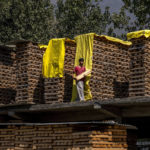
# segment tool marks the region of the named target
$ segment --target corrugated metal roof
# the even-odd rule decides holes
[[[111,120],[107,121],[95,121],[81,122],[67,122],[53,123],[0,123],[0,126],[14,125],[18,126],[22,125],[27,126],[34,126],[36,125],[41,126],[46,125],[44,126],[49,125],[80,125],[84,124],[99,125],[118,125],[127,127],[127,129],[132,129],[136,130],[137,128],[134,126],[126,124],[121,124]]]

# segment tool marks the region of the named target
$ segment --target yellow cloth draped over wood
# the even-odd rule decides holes
[[[92,70],[92,61],[93,51],[93,47],[94,33],[88,33],[90,34],[86,34],[80,35],[76,37],[75,38],[76,43],[77,45],[76,49],[75,66],[78,66],[79,64],[79,60],[80,58],[84,58],[84,65],[87,71],[88,70]],[[84,90],[85,100],[93,99],[92,98],[92,97],[89,84],[90,79],[90,75],[86,77],[85,81],[85,85]],[[77,94],[76,82],[74,79],[73,83],[72,96],[72,101],[75,101],[76,100]]]
[[[43,63],[42,72],[44,77],[48,78],[59,77],[63,77],[64,62],[65,52],[65,38],[62,38],[58,39],[52,39],[50,40],[47,48],[43,56]]]
[[[138,30],[140,31],[131,32],[127,34],[127,39],[130,40],[135,38],[139,38],[143,36],[147,38],[149,38],[150,36],[150,30]]]
[[[104,35],[96,35],[95,33],[95,36],[99,36],[98,37],[107,39],[109,41],[116,43],[118,43],[129,46],[132,45],[132,42],[128,41],[124,41],[120,39],[117,38]]]
[[[39,44],[37,45],[41,48],[40,49],[49,47],[46,45]]]

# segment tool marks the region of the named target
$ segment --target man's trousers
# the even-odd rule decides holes
[[[77,93],[77,97],[76,101],[84,101],[84,81],[80,80],[78,81],[76,81]]]

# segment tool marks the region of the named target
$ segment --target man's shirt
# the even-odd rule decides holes
[[[84,67],[76,66],[74,70],[74,71],[76,75],[77,76],[81,74],[86,71],[86,68]],[[80,79],[83,81],[84,81],[84,78]]]

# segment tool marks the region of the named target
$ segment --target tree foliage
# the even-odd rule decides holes
[[[69,0],[59,0],[57,1],[56,16],[56,20],[57,22],[55,28],[56,26],[56,33],[57,37],[69,37],[71,38],[77,35],[85,33],[93,32],[99,34],[105,34],[116,37],[125,38],[125,34],[119,34],[115,33],[118,32],[115,30],[123,30],[128,27],[127,26],[130,18],[126,15],[125,10],[123,7],[120,11],[121,12],[115,13],[111,13],[109,7],[106,7],[102,9],[101,4],[101,3],[105,1],[101,0],[73,0],[75,1]]]
[[[109,8],[106,8],[104,12],[102,12],[100,6],[96,1],[86,0],[70,0],[62,1],[64,0],[59,0],[57,1],[56,16],[56,21],[57,19],[56,28],[56,33],[58,37],[69,37],[71,38],[75,36],[76,35],[85,33],[94,32],[100,34],[103,32],[107,31],[106,30],[107,25],[111,23],[110,21],[110,17]]]
[[[15,39],[26,39],[38,42],[47,43],[49,38],[50,39],[53,35],[53,28],[54,20],[53,11],[53,7],[49,0],[9,0],[9,4],[8,2],[7,5],[2,5],[0,6],[4,6],[0,11],[0,26],[1,30],[0,35],[0,42],[4,43]]]
[[[126,32],[125,32],[128,27],[130,21],[130,17],[128,16],[127,15],[125,10],[123,6],[120,10],[121,11],[117,13],[115,12],[111,14],[111,26],[108,31],[108,35],[109,35],[120,38],[125,40],[126,38]]]
[[[116,37],[125,38],[127,32],[133,31],[141,29],[145,29],[150,27],[150,23],[149,19],[150,15],[150,10],[149,8],[150,4],[150,0],[123,0],[124,4],[120,11],[112,13],[108,7],[104,8],[100,7],[103,0],[57,0],[55,9],[50,0],[0,0],[0,26],[1,30],[0,35],[0,43],[4,43],[16,39],[25,39],[47,44],[50,38],[55,37],[67,37],[72,38],[75,36],[80,34],[94,32],[98,34],[105,34]],[[135,16],[133,20],[129,13]]]
[[[131,14],[135,16],[130,22],[130,25],[129,23],[127,28],[126,31],[131,31],[145,29],[149,29],[150,27],[150,8],[149,10],[150,4],[150,0],[123,0],[124,4],[124,6],[123,6],[126,11],[128,10]]]

